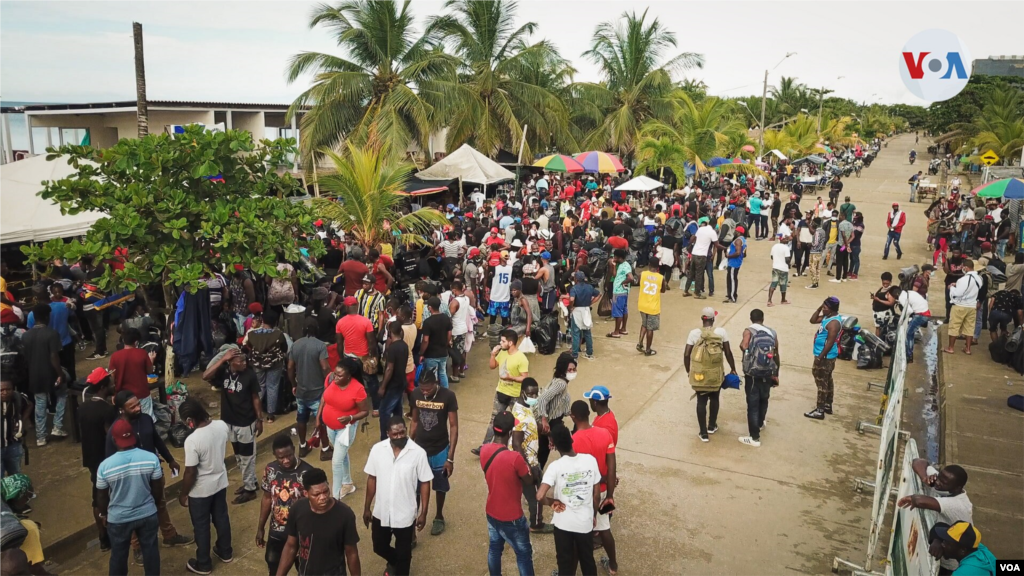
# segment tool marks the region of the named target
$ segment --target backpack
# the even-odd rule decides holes
[[[707,327],[701,329],[701,337],[693,347],[691,353],[689,379],[691,387],[698,393],[707,392],[714,392],[720,389],[725,377],[724,366],[724,343],[722,337],[716,334],[713,328]]]
[[[633,246],[635,249],[640,247],[644,245],[648,240],[648,236],[647,231],[645,227],[638,227],[633,229],[631,237]]]
[[[769,330],[751,328],[751,335],[748,347],[744,354],[742,363],[744,374],[754,377],[764,378],[773,376],[777,368],[774,359],[776,340],[774,334]]]

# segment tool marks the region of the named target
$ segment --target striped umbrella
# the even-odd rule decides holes
[[[981,197],[988,198],[1024,199],[1024,180],[1017,178],[1008,178],[997,180],[980,186],[971,191],[971,194]]]
[[[611,154],[597,151],[590,151],[573,156],[583,166],[585,173],[607,173],[622,172],[625,170],[619,158]]]
[[[533,166],[542,168],[549,171],[577,173],[584,172],[584,167],[572,157],[565,155],[556,155],[547,156],[535,162]]]

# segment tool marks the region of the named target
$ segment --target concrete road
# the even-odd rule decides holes
[[[595,328],[597,360],[582,363],[570,391],[575,400],[596,383],[609,387],[621,429],[618,458],[621,480],[614,523],[621,574],[738,574],[827,573],[834,555],[860,562],[865,558],[871,496],[852,490],[854,478],[873,478],[878,437],[857,435],[854,424],[877,413],[880,395],[866,390],[866,381],[884,379],[885,371],[857,371],[852,363],[841,361],[836,370],[835,415],[822,422],[801,416],[815,405],[811,345],[816,328],[807,320],[827,295],[837,295],[842,301],[841,313],[857,315],[871,326],[869,292],[877,289],[879,275],[924,258],[922,211],[908,208],[908,231],[916,230],[917,242],[905,241],[903,262],[880,260],[885,237],[885,214],[894,199],[905,203],[908,193],[905,183],[911,171],[905,158],[914,136],[893,140],[861,178],[846,179],[845,191],[867,218],[860,280],[832,285],[824,274],[820,290],[805,290],[806,278],[793,278],[789,306],[764,307],[770,275],[769,242],[750,242],[749,256],[740,273],[739,304],[723,304],[725,275],[718,272],[716,298],[697,302],[673,290],[663,296],[662,328],[655,339],[656,357],[638,355],[631,339],[613,340],[604,337],[611,324],[599,321]],[[699,324],[699,309],[712,304],[720,312],[717,323],[727,329],[735,347],[753,308],[766,310],[766,324],[779,331],[783,363],[780,386],[774,390],[760,449],[741,445],[736,438],[746,434],[745,401],[740,391],[723,391],[718,433],[707,443],[700,442],[683,357],[686,335]],[[486,367],[486,349],[480,345],[471,352],[469,377],[453,387],[460,399],[461,435],[447,508],[448,530],[438,538],[422,533],[413,558],[413,572],[420,574],[477,574],[486,573],[487,532],[483,509],[486,489],[476,460],[468,451],[483,435],[497,378]],[[236,562],[214,567],[217,574],[256,574],[266,569],[261,551],[253,546],[258,502],[231,508]],[[94,549],[67,560],[59,569],[69,574],[100,574],[106,571],[106,556]],[[534,536],[536,572],[545,574],[555,567],[551,536]],[[369,435],[360,435],[351,456],[357,484],[364,486],[363,463],[377,432],[371,427]],[[180,574],[193,549],[161,549],[164,573]],[[363,572],[381,573],[384,563],[371,552],[369,532],[360,528]],[[532,356],[530,373],[545,385],[553,370],[555,356]],[[189,530],[188,512],[172,504],[172,515],[180,530]],[[362,488],[345,501],[359,513],[364,495]],[[515,574],[514,560],[507,549],[504,569]],[[639,318],[633,313],[628,329],[636,337]],[[232,471],[232,490],[238,484],[237,471]],[[630,304],[635,310],[635,289]]]

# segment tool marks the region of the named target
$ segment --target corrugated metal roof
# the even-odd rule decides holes
[[[148,103],[150,107],[191,109],[195,108],[206,109],[261,110],[267,111],[283,112],[288,110],[290,104],[254,103],[224,102],[166,100],[150,100]],[[119,101],[88,103],[40,104],[21,106],[12,106],[0,108],[1,113],[20,113],[36,111],[60,111],[91,110],[110,108],[125,108],[136,107],[137,101],[132,100],[128,101]]]

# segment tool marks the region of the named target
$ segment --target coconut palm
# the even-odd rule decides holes
[[[780,109],[786,116],[795,114],[803,108],[806,109],[810,106],[811,97],[808,88],[804,85],[798,82],[795,77],[780,77],[779,85],[771,87],[769,91],[773,99],[777,101]]]
[[[823,153],[824,149],[819,144],[819,136],[817,132],[817,119],[801,113],[792,121],[782,128],[782,132],[792,139],[793,152],[801,156],[817,153]]]
[[[568,132],[568,111],[559,97],[553,92],[531,81],[531,75],[546,67],[556,75],[561,58],[552,44],[546,41],[529,44],[527,39],[537,28],[536,23],[529,22],[517,27],[515,23],[516,2],[508,0],[482,2],[470,0],[448,0],[444,7],[453,12],[432,19],[429,27],[448,42],[461,63],[458,69],[458,89],[448,117],[447,145],[451,150],[468,141],[492,158],[501,147],[516,149],[521,142],[524,123],[541,141],[556,138],[564,140]],[[528,149],[527,157],[533,156]]]
[[[345,0],[334,6],[319,3],[312,12],[310,27],[325,26],[348,57],[315,52],[301,52],[290,59],[287,74],[288,81],[293,82],[305,74],[313,74],[313,84],[294,101],[288,112],[289,117],[307,107],[311,107],[302,118],[301,147],[305,153],[336,147],[346,136],[401,152],[414,140],[425,148],[431,130],[437,126],[437,104],[452,87],[438,78],[456,64],[453,57],[435,49],[430,34],[417,34],[409,0],[402,3],[384,0]]]
[[[614,150],[625,156],[631,156],[636,148],[639,133],[644,124],[651,120],[667,120],[672,113],[673,74],[694,67],[703,67],[704,57],[688,51],[668,58],[666,53],[677,46],[676,35],[664,27],[659,19],[646,20],[647,10],[640,14],[625,12],[619,20],[601,23],[596,29],[590,48],[583,55],[601,66],[604,84],[589,84],[577,87],[579,95],[606,104],[605,114],[587,137],[583,148]]]
[[[991,149],[1001,158],[1004,165],[1010,165],[1013,160],[1020,157],[1022,147],[1024,147],[1024,120],[1017,120],[1013,122],[991,122],[987,129],[980,132],[971,140],[971,144],[983,152]]]
[[[666,136],[657,138],[643,137],[640,141],[637,152],[637,158],[638,162],[635,172],[640,174],[658,171],[660,181],[664,181],[664,168],[670,168],[680,179],[685,173],[686,150],[680,143]]]
[[[366,145],[359,146],[347,141],[342,154],[332,151],[325,152],[333,167],[335,173],[318,178],[323,197],[313,199],[315,209],[321,218],[335,223],[361,245],[371,248],[395,239],[400,242],[429,244],[432,230],[450,223],[439,211],[426,208],[404,215],[399,211],[405,197],[400,194],[413,169],[413,165],[395,157],[388,150]]]
[[[764,134],[764,150],[768,151],[773,150],[778,150],[789,157],[799,154],[796,143],[792,137],[784,133],[780,130],[766,130]]]

